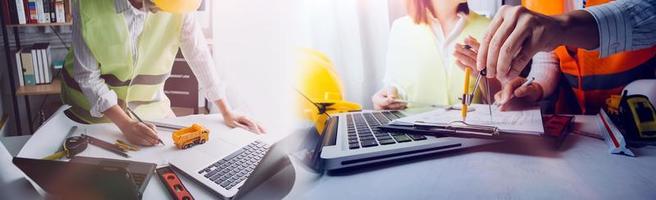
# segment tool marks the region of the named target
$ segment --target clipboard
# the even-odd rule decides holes
[[[467,124],[466,122],[456,121],[449,123],[430,123],[419,121],[411,124],[390,124],[379,126],[378,128],[383,131],[390,132],[397,132],[415,134],[427,135],[441,137],[451,137],[470,138],[493,139],[501,140],[517,138],[540,138],[544,135],[523,134],[512,132],[505,132],[495,126]]]
[[[529,136],[529,138],[542,138],[540,137],[535,137],[544,135],[544,123],[539,106],[535,105],[527,105],[521,108],[511,110],[501,111],[498,107],[488,111],[488,105],[482,104],[471,104],[471,108],[466,121],[462,121],[461,112],[443,108],[438,108],[397,119],[385,125],[379,127],[382,131],[410,133],[446,137],[468,137],[488,139],[502,139],[510,137],[515,138],[525,136]],[[490,117],[490,113],[494,113],[494,120]]]

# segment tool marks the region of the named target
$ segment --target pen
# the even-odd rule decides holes
[[[471,68],[465,68],[465,74],[464,89],[464,93],[462,101],[462,105],[461,114],[463,121],[465,121],[467,116],[469,99],[469,85],[471,72]]]
[[[132,110],[127,105],[126,107],[127,109],[139,122],[144,123],[146,123]],[[163,146],[164,144],[162,140],[158,138],[159,144],[160,142]]]

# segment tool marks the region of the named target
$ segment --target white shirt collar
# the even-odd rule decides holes
[[[439,43],[445,44],[445,45],[450,43],[452,41],[459,36],[462,31],[467,20],[468,15],[463,13],[458,13],[457,15],[458,19],[455,25],[449,33],[445,36],[443,33],[439,20],[433,17],[431,17],[431,27],[435,36]]]
[[[122,13],[128,10],[128,9],[132,9],[136,13],[144,12],[145,13],[143,10],[135,8],[129,1],[130,0],[115,0],[115,3],[116,13]]]

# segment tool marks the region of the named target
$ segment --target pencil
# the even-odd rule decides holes
[[[146,123],[132,110],[130,110],[132,109],[126,106],[127,109],[139,122],[144,123]],[[163,141],[162,140],[158,138],[158,140],[160,144],[164,145]]]
[[[469,85],[471,72],[471,68],[465,68],[465,74],[464,89],[464,93],[462,103],[461,115],[464,122],[466,120],[468,109],[468,103]]]

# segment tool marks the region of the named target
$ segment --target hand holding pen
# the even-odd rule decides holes
[[[542,99],[543,94],[543,90],[540,84],[536,82],[534,82],[535,78],[533,77],[528,78],[517,77],[508,82],[503,84],[502,90],[496,93],[494,97],[496,104],[500,106],[500,110],[506,110],[508,106],[513,99],[523,99],[530,102],[536,102]]]
[[[135,118],[139,121],[134,123],[130,128],[135,130],[130,130],[127,132],[137,132],[140,134],[126,134],[127,139],[138,144],[148,146],[154,145],[159,143],[164,144],[162,140],[157,136],[156,128],[154,124],[144,122],[133,110],[127,107],[127,111]],[[124,133],[127,131],[123,131]]]

